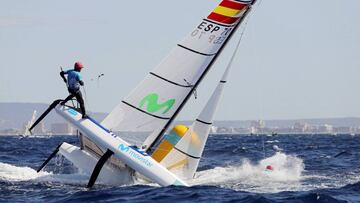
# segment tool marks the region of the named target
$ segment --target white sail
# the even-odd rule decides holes
[[[219,102],[228,73],[230,69],[230,64],[226,70],[221,80],[204,108],[196,120],[189,128],[182,125],[175,126],[173,130],[167,135],[165,137],[153,154],[152,157],[180,177],[187,179],[193,178],[196,171],[205,146]]]
[[[102,124],[113,131],[118,133],[119,136],[131,143],[138,145],[142,144],[145,149],[151,148],[164,132],[182,108],[191,95],[194,89],[200,82],[207,72],[249,9],[252,0],[245,1],[237,0],[223,0],[208,17],[202,20],[198,25],[182,42],[178,44],[162,62],[153,70],[144,79],[121,103],[116,106],[104,120]],[[133,132],[144,135],[141,139],[133,140],[139,136],[134,136]]]
[[[23,137],[24,135],[25,137],[30,135],[30,133],[29,129],[34,123],[36,119],[36,116],[37,112],[38,111],[34,110],[30,121],[28,121],[28,122],[25,126]]]
[[[197,169],[209,135],[217,108],[223,91],[224,86],[227,81],[227,78],[241,41],[243,35],[241,35],[235,50],[219,83],[205,106],[196,120],[189,128],[183,125],[178,125],[174,127],[170,134],[166,135],[164,139],[160,144],[152,155],[152,157],[180,177],[186,179],[193,178]]]

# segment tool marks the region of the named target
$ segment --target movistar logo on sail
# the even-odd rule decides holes
[[[158,94],[154,93],[150,93],[141,100],[139,104],[139,108],[143,108],[146,103],[146,111],[152,113],[160,111],[163,111],[160,113],[164,114],[168,112],[173,106],[175,103],[175,99],[170,99],[162,103],[158,103],[158,98],[159,98]]]

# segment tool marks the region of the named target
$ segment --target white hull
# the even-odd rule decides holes
[[[63,155],[66,159],[73,163],[80,171],[80,172],[90,176],[95,166],[98,161],[98,158],[83,150],[76,146],[64,142],[59,149],[59,153]],[[133,179],[132,170],[128,168],[120,168],[109,164],[105,164],[100,173],[97,180],[101,183],[108,185],[122,185],[134,183]]]
[[[162,186],[176,185],[180,185],[187,186],[185,182],[172,173],[144,152],[140,150],[135,147],[131,146],[126,142],[99,124],[95,121],[91,119],[82,119],[81,114],[74,110],[68,107],[60,105],[57,105],[55,109],[57,113],[70,123],[84,135],[94,142],[103,149],[107,149],[112,151],[114,156],[120,160],[125,164],[154,182]],[[91,164],[83,163],[88,167],[93,169],[95,164],[89,165]]]

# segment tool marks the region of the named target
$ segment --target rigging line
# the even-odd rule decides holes
[[[97,78],[97,86],[99,89],[99,82],[100,78],[104,76],[104,73],[102,73],[98,75]]]
[[[260,120],[263,120],[264,116],[264,105],[263,100],[264,102],[263,95],[264,90],[263,88],[259,88],[257,93],[258,99],[258,105],[260,108]],[[262,60],[257,60],[256,59],[255,64],[256,70],[258,75],[259,74],[263,72],[263,67],[261,63],[258,63]],[[260,0],[253,6],[256,6],[255,12],[259,9],[263,2],[264,1]],[[257,56],[256,53],[256,47],[254,46],[252,46],[252,54]],[[254,33],[254,27],[252,26],[250,26],[250,33]],[[263,87],[262,85],[261,87]]]
[[[249,19],[248,17],[244,23],[243,28],[243,29],[240,35],[240,37],[238,41],[235,49],[228,64],[227,68],[231,68],[233,64],[233,62],[235,58],[239,48],[245,32],[250,18],[251,16],[250,14]],[[227,82],[225,81],[220,81],[223,82]]]
[[[258,0],[253,0],[250,4],[248,9],[247,9],[243,15],[243,17],[239,20],[238,24],[235,25],[233,30],[228,37],[224,43],[222,44],[217,53],[213,58],[198,80],[194,85],[193,89],[195,89],[200,83],[210,69],[210,68],[215,62],[226,45],[232,38],[237,29],[241,26],[242,22],[245,20],[252,9],[252,7],[257,1]],[[184,98],[184,100],[180,105],[173,115],[165,125],[153,142],[150,145],[148,150],[146,151],[150,153],[149,150],[150,149],[160,141],[163,136],[170,125],[187,102],[191,96],[192,95],[192,91],[190,91],[188,95]]]
[[[195,88],[192,90],[194,95],[195,99],[197,99],[197,89]],[[188,81],[184,78],[183,80],[190,86],[192,87],[193,85]]]
[[[257,113],[259,117],[259,121],[262,121],[264,117],[264,105],[263,101],[264,101],[263,97],[264,95],[264,91],[263,86],[258,87],[260,88],[256,88],[257,92],[257,101],[256,101],[258,109],[261,111],[259,112],[260,111],[255,112]],[[255,76],[256,77],[262,73],[263,71],[263,67],[261,63],[261,60],[254,60]],[[256,46],[251,46],[250,50],[250,54],[259,58],[259,56],[257,53]],[[255,8],[253,13],[256,13],[262,3],[262,0],[260,0],[254,5],[254,9]],[[253,35],[253,34],[250,33],[256,33],[254,30],[254,24],[251,24],[249,28],[250,38],[252,39]],[[251,16],[250,14],[249,19],[250,21]],[[250,41],[254,41],[254,40],[250,40]]]
[[[72,99],[71,98],[72,106],[75,107],[74,100]],[[78,107],[78,102],[77,104],[77,109]]]
[[[85,99],[85,103],[87,107],[88,111],[89,112],[90,112],[90,108],[91,109],[89,104],[87,95],[86,91],[85,86],[82,86],[83,91],[84,93]]]
[[[260,135],[259,131],[258,133],[257,131],[256,134],[257,136],[261,136],[262,148],[263,153],[263,157],[264,159],[266,158],[266,154],[265,143],[264,135]],[[262,4],[262,0],[258,0],[260,1],[254,5],[254,10],[247,20],[246,25],[247,25],[250,20],[252,16],[261,5]],[[261,121],[263,117],[263,111],[264,111],[263,107],[262,98],[261,100],[260,102],[259,100],[260,105],[261,113],[259,122],[262,122]],[[253,33],[254,33],[253,28],[253,26],[250,26],[250,33]],[[261,95],[262,97],[262,93],[260,93],[260,89],[257,90],[259,90],[258,95],[258,100]],[[252,53],[256,52],[255,51],[253,47],[252,49]],[[257,65],[255,65],[255,67],[260,67]],[[244,29],[245,29],[248,27],[246,26]],[[251,34],[249,35],[252,36]]]
[[[264,137],[265,135],[260,136],[262,137],[262,141],[263,153],[263,158],[265,159],[266,156],[265,145]]]

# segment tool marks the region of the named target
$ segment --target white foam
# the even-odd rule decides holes
[[[269,140],[267,141],[265,142],[267,143],[279,143],[279,140]]]
[[[256,164],[252,164],[249,160],[244,160],[241,165],[224,167],[218,167],[197,173],[197,178],[196,178],[190,182],[194,185],[203,184],[210,184],[223,186],[246,191],[267,192],[277,192],[287,190],[294,190],[300,186],[301,175],[304,170],[303,160],[295,156],[289,155],[279,152],[278,152],[273,156],[265,159]],[[267,165],[273,165],[274,170],[268,174],[265,170]]]
[[[88,177],[82,174],[76,173],[78,174],[54,174],[50,172],[47,172],[41,171],[38,173],[33,169],[29,167],[20,167],[9,164],[3,163],[0,162],[0,180],[4,181],[15,182],[25,181],[44,182],[57,182],[73,184],[85,184],[88,179]]]
[[[273,145],[273,149],[278,152],[279,152],[284,150],[276,145]]]
[[[37,173],[34,169],[27,167],[18,167],[8,164],[4,163],[0,163],[0,180],[11,181],[26,181],[30,180],[35,179],[42,176],[50,175],[50,173],[44,172]]]

